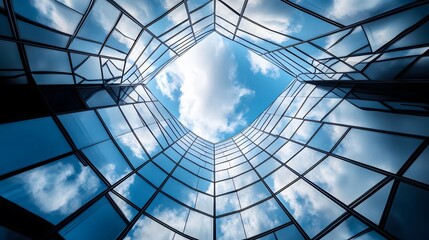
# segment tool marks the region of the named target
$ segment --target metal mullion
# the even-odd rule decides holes
[[[239,15],[239,18],[237,24],[235,26],[235,30],[233,35],[233,39],[231,40],[235,40],[235,38],[236,34],[241,22],[243,15],[244,17],[244,12],[248,2],[248,0],[244,0],[244,1],[241,12]],[[219,0],[221,1],[223,0]]]
[[[339,28],[341,28],[345,27],[343,24],[339,23],[321,15],[299,5],[291,1],[285,0],[281,0],[285,3],[290,6],[308,14],[330,24],[335,26]]]
[[[98,53],[99,56],[106,45],[107,43],[107,42],[111,36],[112,34],[116,29],[116,27],[123,15],[121,12],[115,21],[114,26],[113,28],[112,26],[112,28],[109,32],[104,41],[101,45],[101,47]],[[100,64],[101,66],[101,63]]]
[[[121,61],[124,61],[124,59],[115,57],[111,57],[104,55],[100,55],[76,50],[63,48],[38,42],[16,38],[13,38],[4,36],[0,36],[0,40],[12,41],[18,44],[23,44],[36,47],[65,52],[90,56],[101,57],[108,58]]]
[[[252,164],[250,164],[249,160],[245,154],[244,154],[240,148],[239,149],[241,153],[242,153],[244,158],[249,162],[251,168],[255,173],[258,176],[259,180],[264,186],[270,194],[272,199],[274,199],[277,203],[281,209],[289,218],[292,223],[293,223],[304,238],[305,239],[309,239],[308,235],[306,233],[298,223],[293,217],[291,213],[286,209],[278,198],[270,188],[264,180],[256,170]],[[232,140],[238,149],[238,147],[236,143],[235,140],[232,139]],[[246,136],[244,137],[246,138],[253,143],[253,141]],[[266,149],[262,149],[263,152]],[[244,226],[243,224],[243,228],[244,230]]]
[[[196,42],[196,40],[195,33],[193,28],[193,24],[191,20],[190,12],[189,11],[188,0],[184,0],[184,4],[186,12],[188,16],[188,20],[191,28],[191,30],[193,34],[194,41]]]
[[[118,237],[118,239],[123,239],[126,235],[131,229],[137,221],[145,212],[148,207],[153,201],[157,195],[161,192],[162,187],[163,187],[174,172],[179,165],[183,158],[183,155],[180,160],[179,160],[171,171],[160,185],[145,204],[141,209],[125,228],[123,229],[121,233]],[[188,149],[184,152],[186,153],[192,145],[188,147]],[[168,225],[164,223],[165,225],[170,226]]]
[[[335,33],[340,32],[344,30],[353,28],[361,26],[365,24],[382,18],[388,16],[393,15],[400,12],[417,7],[418,6],[423,5],[427,2],[423,1],[418,1],[411,3],[388,11],[378,15],[350,24],[344,27],[330,32],[324,33],[318,36],[305,40],[298,40],[302,42],[296,43],[285,46],[280,49],[272,50],[275,51],[280,50],[285,48],[294,46],[303,43],[312,41]]]
[[[90,0],[89,4],[77,26],[74,32],[67,42],[66,47],[68,49],[80,30],[87,18],[94,5],[95,1],[96,0]]]
[[[117,3],[115,1],[111,0],[106,0],[116,8],[121,11],[121,16],[122,14],[126,16],[136,23],[136,24],[142,28],[142,31],[146,31],[148,33],[154,38],[155,38],[160,42],[165,45],[171,50],[170,48],[153,33],[147,28],[158,20],[159,20],[164,16],[168,15],[168,13],[169,13],[177,8],[181,3],[179,3],[171,9],[166,12],[161,16],[146,25],[146,26],[141,23],[134,17],[130,14]],[[176,55],[178,54],[173,51]]]

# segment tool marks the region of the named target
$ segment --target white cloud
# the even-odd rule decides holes
[[[82,166],[78,170],[70,163],[65,164],[61,162],[51,165],[47,165],[25,173],[18,177],[23,181],[26,190],[31,196],[35,205],[39,207],[44,213],[58,212],[62,214],[70,214],[82,205],[84,200],[96,192],[100,185],[100,181],[95,175],[91,174],[90,168]]]
[[[337,20],[342,20],[348,18],[353,17],[361,13],[364,13],[369,11],[370,10],[380,6],[383,2],[382,0],[351,0],[347,1],[337,0],[333,0],[333,4],[328,16],[329,18],[333,18]],[[355,7],[358,6],[360,7]]]
[[[276,78],[276,79],[280,77],[280,69],[265,59],[248,50],[248,53],[247,58],[249,62],[251,65],[251,69],[254,74],[255,72],[255,74],[259,72],[264,75],[269,77]]]
[[[194,132],[205,139],[216,142],[222,138],[222,134],[233,132],[240,126],[245,126],[247,123],[243,116],[244,112],[236,109],[243,97],[253,94],[252,91],[240,85],[236,78],[237,65],[235,57],[230,51],[228,44],[220,37],[216,35],[212,35],[196,46],[177,60],[155,78],[157,84],[157,88],[165,95],[169,97],[178,90],[180,90],[179,105],[179,120]]]

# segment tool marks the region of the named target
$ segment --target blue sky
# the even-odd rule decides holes
[[[200,136],[213,142],[218,142],[236,134],[251,123],[267,106],[275,100],[282,91],[290,82],[292,78],[281,70],[261,57],[251,52],[244,47],[214,33],[195,46],[161,72],[148,85],[153,93],[169,110],[176,117],[191,130]]]

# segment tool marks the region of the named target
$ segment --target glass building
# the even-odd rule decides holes
[[[0,0],[0,239],[360,239],[427,239],[429,222],[429,50],[429,1],[395,0],[336,1],[286,0],[282,1],[230,0],[75,0]],[[182,125],[154,96],[146,85],[165,67],[210,34],[218,34],[246,47],[296,78],[257,119],[234,137],[218,143],[212,143],[199,137]]]

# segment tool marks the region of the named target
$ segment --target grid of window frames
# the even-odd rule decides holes
[[[0,203],[1,217],[0,236],[54,239],[187,239],[423,239],[428,235],[425,226],[429,225],[429,180],[427,176],[429,154],[428,101],[413,102],[391,93],[381,96],[383,91],[368,92],[360,82],[427,81],[429,6],[427,1],[388,1],[365,8],[365,4],[348,15],[335,11],[333,0],[317,3],[306,1],[228,1],[224,0],[148,1],[108,0],[66,1],[1,0],[0,5],[0,74],[2,83],[19,84],[16,92],[26,96],[29,85],[45,110],[36,112],[27,109],[9,119],[10,109],[3,111],[0,127]],[[145,86],[164,67],[213,32],[235,41],[270,61],[297,79],[247,128],[233,138],[215,144],[205,141],[188,130],[164,108]],[[72,99],[80,102],[79,107],[64,104]],[[52,96],[60,89],[73,95]],[[11,92],[5,104],[11,105]],[[58,85],[74,85],[63,89]]]

